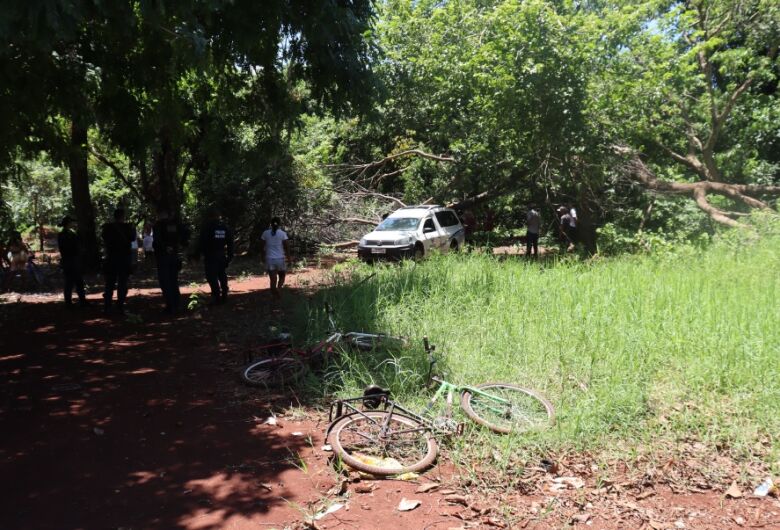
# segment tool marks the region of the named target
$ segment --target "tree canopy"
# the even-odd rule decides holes
[[[9,119],[0,134],[0,165],[7,170],[46,151],[52,163],[68,165],[75,210],[88,220],[96,181],[114,180],[123,198],[148,214],[161,205],[191,215],[213,205],[225,210],[249,242],[272,213],[284,213],[318,238],[337,223],[370,223],[383,210],[408,202],[441,202],[469,206],[488,203],[511,225],[527,203],[578,205],[582,213],[582,231],[592,248],[597,228],[616,224],[633,231],[655,226],[650,218],[654,204],[668,215],[696,215],[681,202],[661,196],[688,196],[701,213],[697,231],[711,223],[735,226],[753,209],[773,210],[780,191],[780,107],[778,100],[780,7],[768,0],[616,0],[585,2],[562,0],[484,0],[282,1],[269,4],[247,0],[195,2],[155,1],[41,3],[10,1],[0,16],[0,109]]]

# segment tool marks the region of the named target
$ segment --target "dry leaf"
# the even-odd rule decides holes
[[[444,496],[444,500],[450,503],[457,504],[461,504],[468,507],[468,501],[466,497],[462,495],[453,494],[451,495]]]
[[[344,504],[339,503],[335,503],[330,506],[325,510],[318,513],[313,517],[313,520],[317,520],[321,519],[327,515],[335,512],[339,510],[344,507]]]
[[[441,491],[442,496],[443,495],[449,495],[457,493],[457,491],[452,489],[445,489]]]
[[[363,494],[370,493],[375,489],[375,484],[370,484],[362,483],[355,486],[354,491],[357,493]]]
[[[572,516],[572,521],[574,522],[585,523],[591,519],[591,514],[585,513],[579,513]]]
[[[639,500],[645,499],[656,494],[657,493],[653,490],[647,490],[635,496],[636,499]]]
[[[433,490],[441,486],[440,485],[440,484],[435,482],[431,482],[431,483],[424,484],[422,485],[417,488],[416,493],[425,493]]]
[[[733,498],[735,499],[743,497],[743,494],[735,481],[734,481],[725,493],[726,498]]]
[[[649,525],[652,529],[657,530],[664,530],[668,527],[665,523],[651,519],[649,522]]]
[[[556,484],[551,488],[557,491],[568,488],[575,489],[580,489],[584,487],[584,481],[577,477],[558,477],[552,480]]]
[[[328,490],[327,495],[332,496],[339,496],[344,494],[347,490],[347,485],[348,481],[346,479],[342,479],[338,483]]]
[[[421,501],[417,500],[408,500],[402,497],[402,499],[397,507],[398,511],[409,511],[414,509],[421,505]]]

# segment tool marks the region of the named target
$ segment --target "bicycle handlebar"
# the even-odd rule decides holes
[[[431,345],[427,336],[423,337],[424,346],[425,350],[428,355],[429,364],[429,368],[426,380],[426,386],[429,386],[432,380],[433,376],[433,367],[437,361],[433,354],[435,350],[435,345]]]

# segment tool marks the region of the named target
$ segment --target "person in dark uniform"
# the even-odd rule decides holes
[[[125,211],[119,208],[114,211],[114,222],[103,224],[102,231],[102,237],[105,249],[105,255],[106,259],[104,265],[105,282],[104,301],[104,313],[110,313],[114,288],[117,292],[117,310],[119,314],[124,314],[124,306],[128,289],[128,278],[130,273],[132,256],[131,246],[136,237],[135,227],[125,222]]]
[[[228,282],[226,269],[233,257],[233,233],[222,220],[217,211],[210,211],[207,216],[207,220],[201,228],[200,235],[200,247],[204,257],[205,275],[211,289],[212,303],[225,303],[228,293]]]
[[[153,246],[157,267],[158,279],[165,303],[165,313],[174,314],[178,311],[180,304],[180,292],[178,282],[178,274],[182,264],[179,254],[181,249],[185,247],[189,239],[189,229],[171,217],[167,208],[161,206],[158,210],[158,219],[153,228],[154,239]]]
[[[64,297],[66,305],[72,305],[72,295],[74,288],[78,296],[80,306],[87,306],[87,301],[85,295],[85,285],[82,276],[82,264],[80,240],[76,232],[72,229],[73,219],[66,215],[62,220],[60,224],[62,230],[58,235],[58,246],[61,257],[60,266],[63,272],[64,282]]]

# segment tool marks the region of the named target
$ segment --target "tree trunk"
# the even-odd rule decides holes
[[[158,197],[157,196],[158,203],[157,207],[164,207],[168,210],[173,218],[180,219],[181,197],[179,193],[178,176],[178,157],[174,151],[169,137],[167,131],[163,130],[160,131],[160,146],[159,151],[155,152],[153,156],[153,167],[154,179],[157,185]]]
[[[96,231],[95,215],[90,196],[88,171],[87,126],[82,123],[78,117],[74,117],[71,123],[71,142],[68,163],[72,196],[78,228],[78,234],[83,247],[84,257],[83,265],[87,271],[96,271],[99,263],[99,249]]]
[[[596,225],[594,213],[589,206],[587,202],[583,202],[578,214],[577,227],[577,235],[578,241],[584,248],[588,255],[594,255],[597,251],[596,243],[597,239]]]

